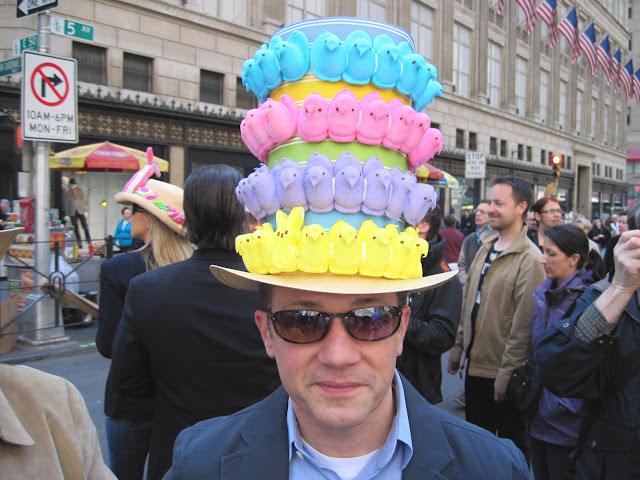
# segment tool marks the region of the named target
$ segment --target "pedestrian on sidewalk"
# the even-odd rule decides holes
[[[123,190],[115,196],[117,202],[132,207],[131,236],[144,241],[144,248],[116,256],[104,262],[101,268],[98,325],[96,344],[99,352],[106,358],[112,358],[112,345],[123,311],[125,296],[131,279],[141,274],[187,258],[194,249],[185,237],[186,231],[183,225],[183,190],[176,186],[160,181],[144,177],[137,183],[131,183],[141,177],[137,173]],[[152,392],[148,385],[140,383],[138,394],[135,398],[115,391],[113,387],[113,365],[107,378],[104,407],[110,467],[120,480],[142,480],[151,434]]]

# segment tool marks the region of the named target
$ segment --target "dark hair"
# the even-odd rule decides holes
[[[130,210],[132,213],[132,207],[130,206],[126,206],[122,208],[121,213],[123,215],[124,215],[124,211],[126,210]]]
[[[422,221],[430,224],[430,228],[426,239],[428,241],[436,237],[439,232],[441,226],[442,220],[441,209],[437,206],[432,209],[433,210],[429,210]]]
[[[488,199],[484,198],[480,200],[476,206],[476,208],[479,204],[484,203],[488,204],[490,203]]]
[[[634,230],[640,228],[640,201],[636,201],[634,205],[628,210],[627,217],[627,222],[629,230]]]
[[[532,211],[536,213],[541,213],[548,203],[553,202],[560,204],[559,203],[559,202],[556,198],[552,197],[545,196],[536,201],[531,208]]]
[[[444,218],[444,222],[447,227],[455,227],[457,221],[455,216],[453,215],[448,215]]]
[[[235,191],[236,186],[242,178],[237,170],[227,165],[220,164],[201,167],[190,174],[185,183],[183,204],[188,240],[200,247],[211,247],[235,250],[235,238],[244,232],[244,206],[238,201]]]
[[[574,225],[556,225],[547,230],[546,235],[565,255],[570,256],[577,253],[580,257],[577,267],[578,269],[584,266],[588,269],[594,271],[601,279],[604,274],[604,263],[599,253],[590,249],[587,235],[578,227]]]
[[[531,205],[533,196],[533,191],[530,185],[521,178],[513,175],[509,175],[495,178],[493,186],[503,184],[510,185],[512,188],[512,197],[516,203],[526,202],[526,207],[522,215],[525,219]]]

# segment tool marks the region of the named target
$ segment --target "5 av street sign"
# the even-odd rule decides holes
[[[55,16],[51,16],[50,23],[51,33],[82,39],[89,41],[93,41],[94,32],[94,28],[93,26],[70,20]]]
[[[76,77],[76,60],[37,52],[25,51],[23,55],[23,62],[24,70],[22,92],[22,133],[24,139],[74,143],[78,143]]]
[[[17,0],[17,18],[19,18],[27,16],[44,11],[52,9],[58,6],[58,0]]]

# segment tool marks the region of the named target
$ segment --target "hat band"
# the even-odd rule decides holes
[[[184,224],[184,217],[182,213],[172,207],[168,205],[162,200],[153,192],[149,188],[145,187],[140,187],[133,193],[151,202],[155,206],[166,214],[171,220],[177,224],[182,225]]]

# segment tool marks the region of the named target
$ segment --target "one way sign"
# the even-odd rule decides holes
[[[76,59],[65,58],[36,52],[25,51],[23,61],[22,116],[23,139],[78,143],[76,77]]]
[[[28,16],[39,12],[49,10],[54,8],[58,6],[58,0],[17,0],[17,18]]]

